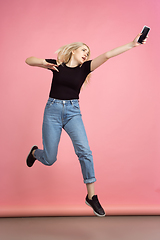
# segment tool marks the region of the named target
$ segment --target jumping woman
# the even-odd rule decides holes
[[[141,34],[138,34],[136,38],[131,42],[100,55],[92,60],[89,60],[90,54],[90,49],[85,43],[77,42],[63,46],[57,52],[57,60],[53,59],[42,59],[34,57],[30,57],[26,59],[26,63],[31,66],[35,66],[50,69],[53,73],[53,78],[48,101],[45,108],[42,128],[43,144],[43,150],[39,149],[36,145],[32,147],[26,161],[28,167],[32,167],[36,159],[45,165],[50,166],[57,160],[57,152],[62,130],[63,129],[67,132],[72,141],[75,152],[78,157],[81,167],[84,182],[87,188],[87,195],[85,201],[86,204],[93,208],[94,213],[98,216],[101,217],[105,216],[105,212],[101,205],[95,192],[94,183],[96,181],[94,169],[92,153],[89,146],[79,107],[79,95],[82,85],[88,81],[89,74],[99,67],[109,59],[129,50],[140,45],[137,41]],[[142,44],[146,43],[145,39]]]

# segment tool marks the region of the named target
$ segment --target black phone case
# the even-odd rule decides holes
[[[143,34],[139,37],[138,42],[138,43],[142,44],[143,40],[147,37],[147,35],[150,30],[151,29],[145,26],[141,33]]]

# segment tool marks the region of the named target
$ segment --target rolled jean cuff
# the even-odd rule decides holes
[[[85,184],[92,183],[96,181],[96,178],[92,178],[90,179],[85,179],[84,182]]]

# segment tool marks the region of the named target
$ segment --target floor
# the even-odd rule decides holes
[[[95,216],[93,217],[44,217],[22,218],[0,218],[0,240],[65,240],[160,240],[160,216],[109,216],[101,218]]]

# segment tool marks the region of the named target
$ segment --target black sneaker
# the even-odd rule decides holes
[[[28,167],[32,167],[36,159],[32,154],[33,150],[38,149],[38,147],[37,146],[33,146],[30,151],[27,157],[26,162]]]
[[[92,198],[92,200],[89,199],[88,196],[87,194],[85,202],[88,206],[92,207],[95,214],[100,217],[104,217],[105,216],[105,212],[100,203],[99,202],[97,195],[94,195]]]

